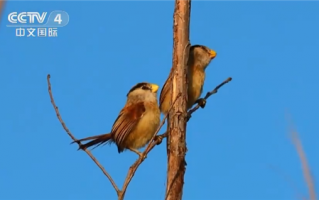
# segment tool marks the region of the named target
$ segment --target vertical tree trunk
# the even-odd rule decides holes
[[[178,95],[183,95],[176,102],[171,110],[169,115],[168,126],[167,151],[168,157],[168,166],[167,179],[166,198],[168,200],[182,200],[182,195],[184,182],[185,166],[186,145],[185,141],[186,137],[186,122],[187,112],[186,108],[187,96],[187,64],[190,44],[189,41],[189,25],[191,1],[189,0],[176,0],[175,5],[173,31],[174,29],[174,41],[173,64],[173,71],[174,75],[172,83],[172,102],[174,102]]]

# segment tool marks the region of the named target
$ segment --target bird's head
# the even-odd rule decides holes
[[[131,88],[127,95],[128,99],[143,101],[157,101],[157,92],[159,88],[159,86],[155,84],[144,82],[142,82],[137,84]]]
[[[217,53],[213,50],[205,46],[201,45],[194,45],[190,47],[190,53],[189,58],[190,56],[190,61],[198,67],[202,68],[204,71],[211,61],[212,60],[216,57]]]

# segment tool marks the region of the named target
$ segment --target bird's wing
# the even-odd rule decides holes
[[[115,121],[112,128],[111,132],[113,135],[113,139],[119,147],[120,146],[124,140],[130,133],[137,124],[144,114],[146,109],[145,110],[144,102],[138,102],[140,103],[133,104],[129,106],[124,107],[121,111],[118,117]]]
[[[172,74],[173,69],[172,68],[168,78],[167,79],[162,88],[160,95],[160,104],[161,106],[164,101],[167,95],[170,92],[172,83],[171,81],[173,77]]]

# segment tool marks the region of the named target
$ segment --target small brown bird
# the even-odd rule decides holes
[[[204,107],[205,103],[203,99],[198,99],[202,93],[204,83],[205,79],[205,70],[211,61],[213,59],[217,56],[216,52],[203,45],[194,45],[190,47],[188,66],[188,97],[187,110],[191,108],[194,104],[200,100],[202,100],[202,107]],[[172,70],[161,91],[160,98],[160,109],[163,114],[167,114],[171,105],[171,96],[170,91],[172,86],[171,82],[173,77]]]
[[[137,84],[131,88],[127,95],[127,99],[126,103],[124,107],[120,112],[118,116],[113,125],[112,129],[110,133],[85,138],[77,140],[71,143],[84,141],[89,140],[93,140],[85,144],[81,145],[80,149],[85,149],[92,146],[96,147],[102,144],[107,142],[116,144],[118,148],[118,152],[120,153],[124,151],[124,149],[128,149],[136,153],[140,156],[143,154],[137,150],[142,148],[149,142],[159,126],[160,122],[160,111],[158,106],[157,97],[157,93],[159,86],[157,85],[143,82]]]

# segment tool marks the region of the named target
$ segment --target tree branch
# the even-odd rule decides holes
[[[168,160],[167,178],[166,195],[166,199],[171,200],[181,200],[183,191],[185,168],[186,160],[185,162],[186,148],[186,134],[187,112],[186,108],[187,98],[187,63],[189,55],[189,49],[190,45],[189,40],[189,26],[190,14],[191,0],[175,0],[174,21],[174,37],[173,65],[172,92],[172,102],[180,92],[183,98],[179,98],[169,113],[167,148]]]
[[[306,154],[303,148],[303,146],[301,140],[298,135],[298,132],[294,130],[291,130],[291,138],[294,145],[299,156],[301,164],[302,164],[302,169],[305,181],[307,185],[310,200],[317,200],[315,186],[312,174],[311,175],[310,167],[307,160]]]
[[[310,200],[317,200],[317,197],[315,187],[315,182],[312,174],[311,173],[310,167],[308,163],[306,154],[303,148],[302,142],[295,127],[294,126],[291,117],[291,116],[286,110],[286,119],[288,122],[288,126],[289,130],[290,138],[298,154],[302,167],[303,174],[305,181],[307,185]]]
[[[51,102],[56,113],[57,117],[67,134],[71,137],[74,142],[76,139],[67,127],[62,119],[62,118],[59,112],[58,108],[55,103],[52,92],[51,87],[50,78],[50,74],[47,75],[48,91],[50,96]],[[98,161],[92,154],[89,150],[85,149],[84,150],[89,156],[96,164],[102,171],[105,176],[109,179],[112,185],[118,194],[120,193],[120,191],[114,181],[110,175]],[[79,148],[82,142],[78,142]]]
[[[208,92],[207,93],[203,99],[206,100],[211,96],[217,93],[220,88],[232,80],[232,79],[233,78],[229,77],[220,84],[213,89],[212,91]],[[187,122],[190,119],[192,114],[201,107],[200,103],[197,103],[197,105],[189,110],[188,113],[188,118]]]

